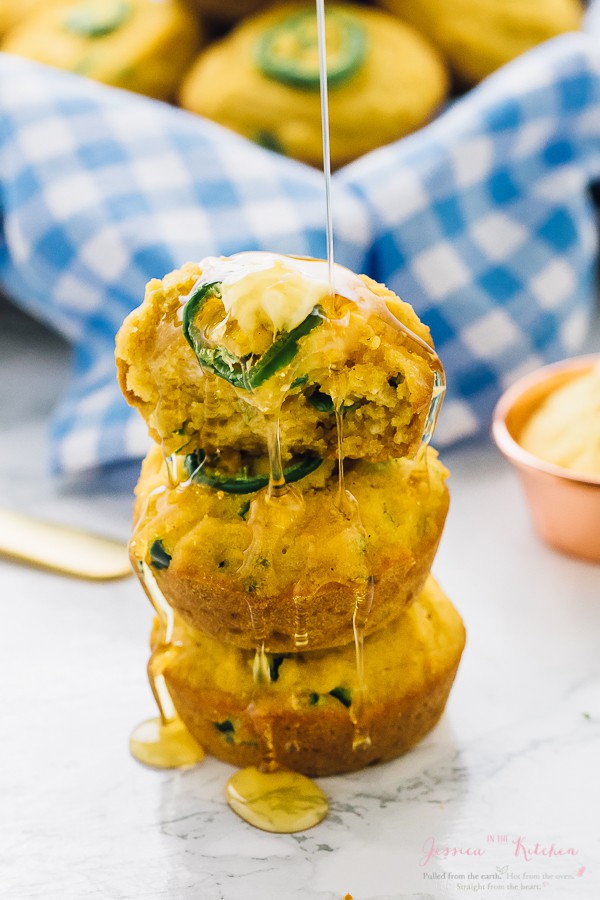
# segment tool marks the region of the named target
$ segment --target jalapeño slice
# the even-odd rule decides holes
[[[221,297],[221,283],[213,282],[200,286],[189,298],[184,308],[182,325],[185,338],[192,348],[200,364],[209,371],[226,380],[235,387],[247,390],[252,390],[258,387],[280,370],[290,363],[298,351],[298,342],[323,321],[324,313],[321,307],[317,305],[301,323],[288,332],[280,332],[272,345],[260,357],[240,359],[223,347],[208,347],[204,344],[201,330],[195,324],[197,317],[201,312],[210,297]]]
[[[217,468],[208,466],[205,457],[204,451],[197,450],[185,457],[185,470],[195,483],[204,484],[215,489],[234,494],[248,494],[253,493],[267,486],[269,482],[269,474],[251,474],[245,469],[235,474],[224,474],[219,472]],[[284,468],[284,476],[286,483],[292,483],[301,479],[315,471],[322,464],[322,458],[309,454],[304,454],[297,457],[288,467]]]
[[[321,307],[317,305],[302,322],[289,332],[281,332],[269,349],[250,367],[248,374],[248,382],[251,389],[258,387],[278,371],[287,366],[298,352],[298,340],[307,335],[324,320],[324,313]]]
[[[312,10],[302,10],[283,17],[264,32],[256,43],[254,53],[257,66],[266,77],[298,89],[318,92],[320,84],[317,28],[315,15]],[[336,10],[327,10],[326,14],[327,54],[327,79],[329,88],[334,88],[347,82],[363,64],[367,48],[367,37],[365,29],[355,16]]]
[[[172,557],[165,549],[161,539],[155,539],[149,548],[151,565],[156,569],[166,569],[169,567]]]
[[[63,25],[66,30],[82,37],[97,38],[110,34],[127,21],[133,13],[133,7],[130,0],[83,0],[70,8],[63,19]]]

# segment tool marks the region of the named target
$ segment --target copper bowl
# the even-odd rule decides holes
[[[546,397],[571,379],[584,374],[600,361],[600,355],[591,355],[566,360],[541,368],[522,378],[503,394],[494,410],[492,433],[498,448],[517,470],[528,502],[535,529],[546,543],[567,554],[594,561],[600,561],[600,476],[583,475],[543,460],[526,451],[518,442],[525,424]]]

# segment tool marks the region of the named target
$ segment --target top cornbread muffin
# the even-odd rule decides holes
[[[344,456],[374,461],[414,456],[421,443],[435,395],[443,392],[443,372],[428,332],[410,306],[382,285],[335,266],[336,295],[329,295],[326,263],[264,253],[246,253],[189,264],[160,280],[150,281],[143,304],[129,315],[118,334],[116,355],[120,384],[128,401],[142,413],[152,437],[166,453],[217,452],[224,447],[260,457],[268,453],[268,421],[277,414],[283,461],[308,452],[323,458],[336,458],[338,452],[336,414],[344,418]]]

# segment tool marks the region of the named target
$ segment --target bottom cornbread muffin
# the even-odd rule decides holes
[[[431,576],[417,599],[396,622],[365,639],[364,645],[365,694],[358,714],[359,687],[354,646],[290,655],[267,655],[271,683],[257,685],[253,677],[254,654],[223,643],[176,620],[171,643],[165,647],[163,626],[155,627],[152,644],[177,712],[195,739],[212,755],[237,766],[259,765],[266,760],[308,775],[319,776],[348,772],[402,755],[432,729],[442,714],[466,640],[461,617]],[[370,746],[354,749],[355,718],[370,737]]]
[[[262,642],[270,652],[294,652],[299,648],[313,650],[354,643],[353,616],[360,590],[373,591],[366,623],[367,634],[390,624],[423,588],[440,539],[448,507],[447,471],[431,447],[420,460],[391,460],[382,464],[351,460],[345,464],[345,487],[355,499],[356,515],[340,511],[337,465],[327,460],[291,485],[302,506],[281,524],[277,502],[265,507],[265,488],[256,489],[256,473],[245,477],[254,479],[251,493],[232,493],[218,488],[203,468],[191,480],[181,456],[175,461],[176,475],[170,480],[160,450],[155,446],[146,457],[137,489],[136,525],[131,545],[132,560],[143,560],[150,567],[167,602],[190,625],[238,647],[252,649]],[[304,642],[297,643],[297,597],[301,596]],[[247,472],[252,460],[237,459],[233,470]],[[203,477],[210,483],[199,483],[193,479]]]

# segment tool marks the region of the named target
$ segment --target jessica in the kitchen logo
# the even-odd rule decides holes
[[[579,849],[571,846],[562,846],[553,842],[549,843],[537,840],[530,840],[520,835],[515,838],[503,836],[489,836],[486,845],[458,845],[439,844],[434,837],[430,837],[424,842],[418,865],[425,868],[434,860],[467,859],[474,860],[480,858],[484,858],[490,849],[494,850],[496,856],[501,846],[504,851],[510,851],[510,856],[522,862],[529,863],[535,860],[544,861],[556,858],[575,857],[579,855]]]

